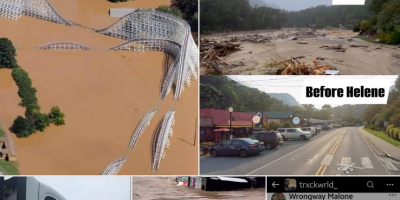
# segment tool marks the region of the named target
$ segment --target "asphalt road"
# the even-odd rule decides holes
[[[323,131],[307,141],[293,140],[285,141],[283,145],[274,150],[266,150],[257,155],[246,158],[234,157],[216,157],[204,156],[200,158],[200,173],[203,175],[400,175],[400,163],[388,158],[381,157],[375,151],[359,133],[358,127],[345,127],[327,131]]]

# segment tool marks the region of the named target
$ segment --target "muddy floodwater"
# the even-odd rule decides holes
[[[32,175],[39,174],[99,174],[112,161],[121,156],[125,151],[134,128],[147,111],[153,107],[158,99],[160,82],[163,75],[164,54],[160,52],[147,52],[139,54],[130,52],[114,52],[101,50],[87,51],[58,51],[34,50],[33,47],[59,41],[71,41],[95,47],[111,47],[121,44],[125,41],[95,33],[88,29],[77,27],[70,27],[24,16],[15,22],[0,17],[0,37],[8,37],[17,48],[17,59],[20,66],[28,72],[36,91],[42,113],[48,113],[53,105],[58,105],[66,116],[64,126],[50,126],[43,132],[39,132],[23,139],[18,138],[8,130],[17,115],[24,115],[25,109],[18,106],[20,99],[17,94],[18,89],[11,76],[11,70],[0,68],[0,120],[2,128],[14,138],[18,155],[19,173]],[[180,100],[177,104],[176,121],[170,147],[166,152],[166,156],[157,172],[151,170],[150,146],[154,128],[173,104],[173,92],[170,93],[139,140],[137,145],[119,174],[198,174],[197,124],[198,108],[198,81],[192,81],[190,87],[185,88]],[[108,17],[108,8],[119,7],[155,7],[169,4],[169,0],[136,0],[125,3],[113,4],[105,0],[52,0],[50,1],[63,17],[86,26],[97,28],[106,27],[117,19]]]
[[[214,191],[212,192],[193,189],[185,186],[177,186],[175,183],[175,178],[167,177],[162,178],[154,177],[132,177],[132,192],[133,200],[162,200],[185,199],[197,200],[216,199],[258,200],[265,200],[265,188],[254,189],[250,189],[234,191]]]

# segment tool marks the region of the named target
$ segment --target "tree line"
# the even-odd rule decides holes
[[[227,109],[232,106],[235,111],[243,112],[266,111],[297,111],[301,118],[311,118],[323,120],[331,120],[334,118],[341,118],[343,122],[354,123],[361,123],[365,105],[345,105],[334,107],[333,108],[327,104],[320,109],[315,108],[313,104],[305,104],[301,106],[290,106],[266,93],[255,88],[251,88],[234,80],[230,79],[226,76],[200,76],[200,108],[206,108]]]
[[[226,30],[232,31],[239,30],[275,29],[280,29],[282,25],[286,23],[287,17],[284,11],[264,6],[258,7],[259,6],[252,7],[248,1],[248,0],[201,0],[201,4],[200,8],[201,12],[201,23],[200,21],[201,32],[225,31]]]
[[[361,31],[361,34],[368,35],[379,39],[381,43],[392,44],[400,44],[400,0],[372,0],[369,6],[370,10],[374,13],[370,16],[363,19],[360,23],[355,25],[353,29],[356,32]]]
[[[389,137],[400,141],[400,82],[400,77],[397,77],[395,84],[395,88],[389,94],[388,101],[386,105],[370,105],[366,110],[364,114],[364,119],[367,123],[366,128],[373,130],[380,131],[385,131]],[[385,127],[385,122],[388,122],[388,127]]]
[[[19,105],[26,108],[25,117],[19,116],[15,119],[11,128],[11,131],[15,133],[19,137],[27,137],[36,132],[37,131],[43,132],[45,128],[49,126],[51,123],[57,126],[65,124],[64,119],[65,115],[61,111],[58,106],[53,106],[48,114],[41,113],[40,108],[36,94],[37,90],[32,86],[32,82],[27,72],[19,66],[15,58],[16,54],[15,48],[10,40],[6,38],[0,38],[0,68],[7,68],[12,70],[12,76],[15,82],[18,87],[18,94],[21,99],[21,101]]]

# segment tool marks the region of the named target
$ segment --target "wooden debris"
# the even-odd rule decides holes
[[[370,46],[362,45],[350,45],[350,47],[368,47]]]
[[[300,62],[295,58],[290,58],[288,59],[286,58],[278,61],[274,61],[268,64],[267,63],[267,67],[280,67],[277,71],[277,75],[324,75],[326,70],[337,70],[332,68],[325,65],[319,66],[316,60],[313,60],[313,68],[308,64],[304,62]]]

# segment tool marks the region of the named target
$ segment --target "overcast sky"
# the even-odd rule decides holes
[[[272,76],[242,75],[237,75],[233,76],[227,76],[238,82],[244,83],[246,85],[251,86],[267,93],[287,93],[292,96],[300,103],[302,92],[303,83],[304,79],[321,79],[321,81],[328,79],[333,79],[337,80],[344,79],[353,79],[357,82],[357,79],[368,79],[372,81],[375,79],[390,79],[394,85],[397,76],[386,75],[384,76],[349,76],[345,75],[335,76]],[[319,104],[317,105],[313,105],[317,108],[321,108],[324,104]],[[333,106],[339,106],[337,105],[330,105]]]
[[[68,200],[130,200],[131,196],[130,191],[131,185],[130,176],[34,176],[37,180],[51,187],[57,191],[62,195]],[[10,178],[9,176],[4,178],[6,179]]]
[[[332,5],[332,0],[253,0],[253,2],[260,1],[260,2],[263,1],[269,4],[273,4],[278,6],[282,9],[288,10],[291,11],[295,10],[296,11],[305,9],[310,7],[314,7],[320,5]]]

